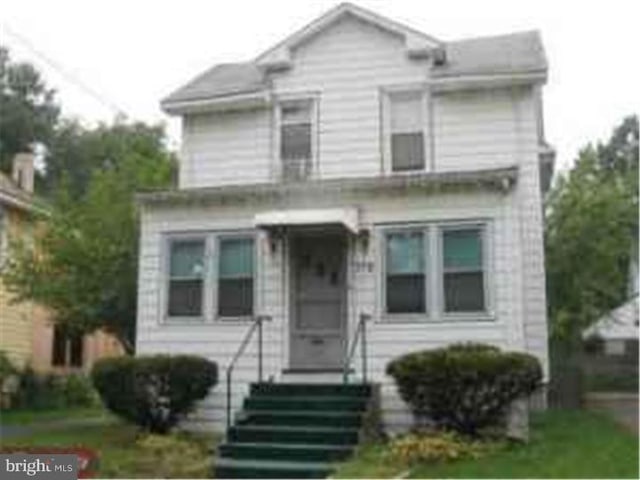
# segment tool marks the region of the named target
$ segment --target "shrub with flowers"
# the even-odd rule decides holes
[[[390,442],[386,460],[393,463],[400,463],[406,465],[411,465],[419,463],[438,463],[449,462],[464,458],[478,458],[499,448],[502,443],[498,442],[473,440],[452,432],[434,432],[432,433],[413,433],[396,438]]]

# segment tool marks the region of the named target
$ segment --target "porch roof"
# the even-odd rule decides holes
[[[254,226],[260,228],[265,228],[283,226],[302,226],[325,225],[341,225],[356,235],[359,230],[359,213],[356,207],[348,207],[346,208],[308,209],[284,210],[277,210],[259,213],[254,216]]]
[[[269,183],[230,185],[213,187],[142,192],[136,196],[138,203],[144,206],[178,206],[212,204],[234,204],[251,202],[278,201],[305,198],[314,195],[332,195],[349,192],[362,193],[420,193],[424,194],[471,190],[488,190],[507,192],[512,188],[518,178],[518,166],[511,166],[502,168],[467,171],[436,172],[395,175],[329,179],[320,179],[291,183]]]

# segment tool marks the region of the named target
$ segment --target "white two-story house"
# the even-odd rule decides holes
[[[536,31],[445,42],[353,5],[343,3],[246,63],[216,65],[161,101],[163,110],[182,119],[182,142],[178,189],[140,195],[141,223],[137,333],[137,353],[185,353],[202,355],[218,362],[222,378],[192,420],[224,428],[227,391],[225,372],[251,328],[253,334],[234,365],[231,381],[231,412],[237,412],[257,375],[260,358],[263,382],[341,383],[346,369],[351,383],[366,380],[380,385],[383,416],[387,428],[398,429],[409,424],[410,416],[385,369],[389,361],[405,353],[468,340],[536,354],[547,371],[548,358],[543,241],[542,198],[552,172],[553,154],[543,134],[542,87],[547,77],[547,65],[540,37]]]

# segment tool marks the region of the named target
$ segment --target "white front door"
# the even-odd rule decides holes
[[[301,369],[330,370],[342,368],[346,346],[346,238],[342,235],[316,235],[310,236],[293,236],[291,244],[291,292],[290,365],[292,369]]]

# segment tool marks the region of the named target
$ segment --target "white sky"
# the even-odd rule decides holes
[[[66,71],[111,103],[115,103],[132,118],[148,121],[167,121],[172,139],[179,141],[177,122],[160,112],[159,100],[198,73],[216,63],[248,60],[338,3],[332,0],[206,1],[186,0],[170,1],[0,0],[0,43],[10,46],[14,59],[31,61],[43,72],[49,84],[57,89],[64,114],[79,117],[89,122],[113,119],[114,111],[70,81],[59,70]],[[550,66],[549,82],[545,88],[545,118],[547,139],[558,149],[558,166],[566,169],[582,145],[589,141],[607,138],[612,128],[626,115],[640,111],[640,2],[631,0],[586,1],[546,0],[525,1],[471,0],[357,0],[357,4],[444,40],[532,29],[541,30]],[[53,68],[24,44],[25,39],[41,54],[54,61],[59,68]]]

